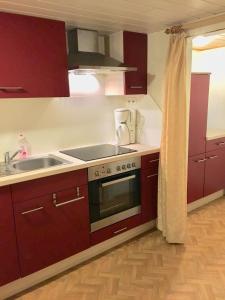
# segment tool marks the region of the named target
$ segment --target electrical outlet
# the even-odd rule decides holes
[[[129,97],[128,101],[127,102],[128,106],[132,106],[136,105],[136,98],[132,97]]]

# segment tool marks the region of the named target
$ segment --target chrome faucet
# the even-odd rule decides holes
[[[7,152],[5,153],[4,158],[5,164],[8,165],[13,159],[14,158],[15,158],[18,153],[22,151],[20,150],[22,149],[18,150],[17,150],[11,157],[9,152]]]

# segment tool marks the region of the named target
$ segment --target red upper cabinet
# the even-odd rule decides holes
[[[1,68],[0,77],[0,98],[14,98],[37,97],[64,97],[69,96],[66,44],[65,31],[65,26],[64,22],[45,19],[21,15],[11,14],[0,12],[0,43],[1,47],[0,54],[0,64]]]
[[[205,152],[206,142],[207,119],[208,107],[208,96],[209,92],[210,74],[205,73],[199,74],[193,72],[191,80],[191,87],[190,108],[190,112],[189,135],[189,156],[197,155]]]
[[[125,95],[140,94],[147,94],[147,34],[132,32],[124,31],[123,33],[124,63],[132,67],[137,67],[137,71],[127,72],[125,74]]]
[[[9,187],[4,188],[0,188],[0,286],[10,282],[19,278],[19,265],[17,259],[17,250],[14,219],[12,204],[11,193]]]

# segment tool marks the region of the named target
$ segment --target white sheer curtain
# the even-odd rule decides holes
[[[187,101],[188,97],[186,92],[187,78],[186,36],[184,32],[180,32],[170,35],[170,44],[167,62],[165,86],[165,95],[163,111],[163,128],[161,144],[160,158],[159,181],[158,214],[158,228],[169,243],[185,243],[186,228],[187,206],[187,145],[188,141],[187,136],[187,109],[188,105]]]

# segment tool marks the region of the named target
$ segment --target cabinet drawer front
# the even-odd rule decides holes
[[[19,183],[12,186],[12,197],[14,202],[18,202],[23,201],[30,199],[57,192],[67,189],[72,188],[76,189],[78,187],[83,185],[87,185],[87,169],[83,169],[77,171],[51,176],[30,181]]]
[[[141,168],[144,169],[149,169],[152,175],[153,174],[158,173],[159,159],[159,153],[153,153],[155,154],[151,154],[144,156],[141,157]]]
[[[216,139],[208,141],[207,140],[206,147],[206,152],[220,149],[224,149],[225,151],[225,138],[219,138],[221,139]]]
[[[127,231],[128,230],[140,225],[141,223],[141,214],[139,214],[132,217],[126,219],[117,223],[111,225],[99,230],[92,233],[91,234],[91,245],[94,245],[104,241],[111,238],[115,237],[117,235]]]
[[[37,197],[23,201],[21,201],[14,203],[14,210],[16,214],[27,215],[38,215],[39,211],[43,216],[43,213],[45,213],[50,209],[62,206],[68,206],[73,204],[73,202],[77,202],[86,198],[87,198],[88,194],[88,189],[87,185],[83,185],[85,186],[79,186],[75,188],[72,188],[59,191],[55,191],[51,193],[38,197]]]
[[[54,200],[51,194],[14,204],[17,238],[19,251],[19,255],[22,277],[46,267],[72,255],[89,247],[89,217],[87,193],[87,187],[83,187],[81,199],[71,202],[68,201],[75,199],[73,189],[64,190],[57,194],[57,203],[63,203],[66,205],[54,206]]]

